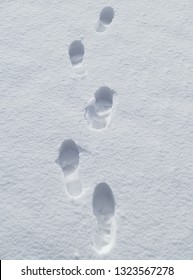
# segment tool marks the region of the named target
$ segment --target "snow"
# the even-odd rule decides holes
[[[193,255],[193,151],[192,147],[193,139],[193,54],[193,5],[191,0],[142,0],[129,1],[83,0],[79,2],[75,0],[38,0],[5,0],[0,2],[0,74],[0,92],[1,96],[0,113],[0,259],[192,259]],[[98,203],[93,194],[100,183],[110,191],[100,193],[99,197],[104,194],[107,205],[112,205],[106,217],[95,215],[94,205]],[[73,141],[72,158],[60,157],[61,147],[65,140]],[[112,100],[101,98],[98,105],[97,94],[104,87],[114,92]],[[107,228],[108,235],[106,241],[97,238],[101,219],[103,229]],[[95,245],[97,239],[101,242],[98,251]],[[71,48],[73,42],[79,42],[75,49]],[[70,169],[70,175],[63,172],[65,168]],[[103,247],[105,242],[109,242],[107,251]],[[102,125],[97,123],[101,117]],[[61,158],[62,164],[57,163]]]

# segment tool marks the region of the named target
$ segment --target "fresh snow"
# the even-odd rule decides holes
[[[2,0],[0,4],[0,99],[0,259],[193,259],[193,4],[191,0],[96,0],[45,0]]]

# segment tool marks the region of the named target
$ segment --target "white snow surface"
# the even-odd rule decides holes
[[[0,259],[174,259],[193,259],[193,2],[189,0],[96,0],[38,0],[1,0],[0,8],[0,156]],[[93,194],[96,186],[101,183],[106,183],[111,188],[115,202],[115,213],[113,218],[116,223],[116,234],[113,246],[107,253],[101,254],[94,249],[94,240],[97,228],[97,222],[93,210]],[[67,139],[72,139],[79,148],[79,164],[76,171],[83,190],[82,194],[75,198],[68,196],[65,178],[61,168],[56,162],[61,145]],[[85,117],[85,109],[93,99],[98,89],[105,86],[116,92],[113,98],[113,105],[107,125],[99,129],[91,129]],[[76,72],[76,66],[72,65],[69,55],[69,47],[74,40],[80,40],[84,46],[85,50],[80,73]],[[107,6],[112,7],[115,13],[112,21],[99,33],[96,28],[101,10]],[[83,58],[77,55],[77,62]]]

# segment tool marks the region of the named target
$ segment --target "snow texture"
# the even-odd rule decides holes
[[[0,98],[0,237],[0,259],[193,259],[193,51],[193,3],[189,0],[118,0],[83,0],[79,3],[75,0],[36,1],[32,0],[2,0],[0,4]]]

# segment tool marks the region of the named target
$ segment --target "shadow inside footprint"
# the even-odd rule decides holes
[[[81,40],[77,40],[73,41],[69,47],[68,53],[69,51],[69,57],[74,70],[77,75],[83,75],[85,73],[83,65],[83,62],[85,51],[83,43],[82,44]]]
[[[113,96],[116,92],[114,91],[108,87],[104,86],[102,87],[101,87],[96,91],[94,99],[92,99],[88,106],[85,109],[85,117],[91,129],[104,129],[110,121],[113,104]]]
[[[99,19],[96,26],[96,31],[99,32],[104,32],[109,24],[111,23],[114,17],[114,9],[112,7],[108,6],[104,8],[103,8],[100,14]]]
[[[109,88],[105,86],[103,86],[98,89],[95,94],[95,102],[96,112],[100,113],[99,114],[107,111],[111,109],[113,105],[113,91]]]
[[[62,142],[59,152],[59,156],[57,160],[56,161],[57,163],[61,168],[63,172],[66,183],[67,192],[71,197],[75,197],[80,195],[82,193],[82,189],[77,170],[79,166],[79,148],[76,144],[72,139],[68,139]]]
[[[107,253],[112,249],[115,239],[115,225],[114,221],[115,207],[115,202],[113,193],[110,187],[105,183],[99,183],[95,188],[93,196],[93,212],[97,220],[97,229],[96,229],[94,245],[96,250],[100,253]]]
[[[66,139],[62,144],[60,148],[58,160],[59,163],[65,176],[71,174],[78,168],[79,162],[79,151],[77,146],[75,142],[71,139]]]

